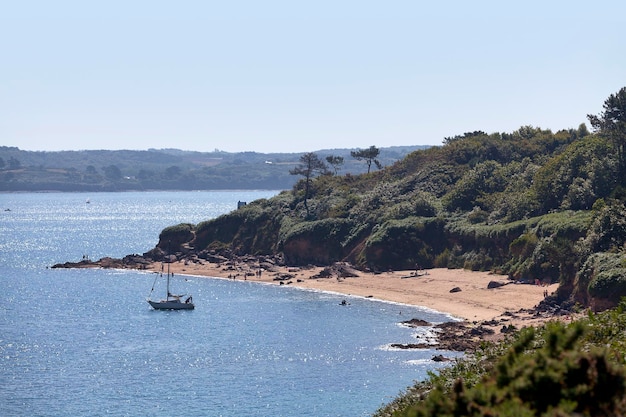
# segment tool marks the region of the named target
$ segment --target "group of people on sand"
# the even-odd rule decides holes
[[[262,269],[257,269],[254,274],[256,278],[261,278],[262,274]],[[238,274],[229,274],[228,277],[230,279],[235,280],[240,274],[236,273]],[[253,275],[250,273],[245,273],[243,274],[244,280],[247,280],[247,276],[249,275]]]

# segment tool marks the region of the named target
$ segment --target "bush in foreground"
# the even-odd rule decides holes
[[[626,326],[625,305],[623,301],[618,308],[568,324],[553,322],[538,330],[531,328],[521,330],[512,341],[494,348],[490,357],[476,357],[463,360],[439,375],[431,374],[430,379],[410,388],[405,394],[378,412],[377,416],[571,416],[626,416],[626,371],[624,367],[624,344]]]

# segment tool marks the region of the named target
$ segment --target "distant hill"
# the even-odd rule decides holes
[[[248,152],[232,153],[219,151],[211,152],[186,151],[177,149],[119,150],[93,150],[49,152],[41,151],[27,151],[14,147],[0,146],[0,191],[90,191],[164,190],[241,189],[290,189],[300,178],[289,173],[298,163],[302,153],[268,153]],[[350,152],[357,149],[328,149],[314,152],[323,160],[329,155],[344,157],[344,163],[339,169],[339,173],[357,175],[367,171],[366,164],[351,157]],[[428,148],[430,146],[397,146],[381,148],[378,159],[383,166],[389,166],[416,150]]]

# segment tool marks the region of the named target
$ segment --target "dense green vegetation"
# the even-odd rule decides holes
[[[102,150],[86,151],[40,152],[25,151],[14,147],[0,146],[0,191],[87,191],[168,190],[267,189],[290,189],[298,179],[288,172],[298,162],[299,154],[279,153],[268,154],[252,152],[230,153],[217,150],[209,153],[184,151],[173,149],[138,151],[123,150],[113,151]],[[319,151],[333,166],[336,172],[357,174],[365,172],[369,166],[350,156],[351,149],[335,149]],[[383,165],[390,165],[421,146],[382,148],[379,157]]]
[[[440,267],[492,270],[522,281],[559,282],[558,301],[570,300],[599,309],[615,305],[626,289],[626,258],[623,253],[626,236],[625,178],[614,127],[617,123],[605,121],[612,112],[590,117],[612,127],[610,133],[598,128],[592,135],[583,123],[577,128],[554,132],[526,125],[511,133],[472,132],[446,139],[444,145],[416,151],[386,168],[358,175],[339,175],[325,168],[323,160],[313,152],[301,157],[301,164],[291,173],[304,176],[292,188],[271,199],[254,202],[234,212],[196,226],[189,243],[200,256],[208,251],[225,250],[237,254],[281,254],[288,264],[325,264],[336,261],[347,261],[362,269],[377,270]],[[361,158],[376,158],[377,154],[369,153]],[[162,239],[176,240],[164,233]]]
[[[456,362],[456,364],[435,374],[431,373],[426,381],[419,382],[377,412],[375,417],[467,416],[626,416],[626,302],[616,308],[569,323],[551,322],[539,329],[527,328],[515,334],[505,342],[495,345],[485,344],[481,350]]]

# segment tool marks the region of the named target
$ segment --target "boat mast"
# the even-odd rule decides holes
[[[170,295],[169,287],[170,283],[170,264],[171,260],[170,253],[170,249],[171,241],[168,241],[168,246],[167,263],[168,267],[167,268],[167,273],[166,296],[166,300],[169,301]]]
[[[170,301],[169,300],[170,294],[169,288],[170,282],[170,263],[169,254],[168,257],[168,262],[167,275],[167,279],[166,292],[167,290],[166,296],[166,300]]]

